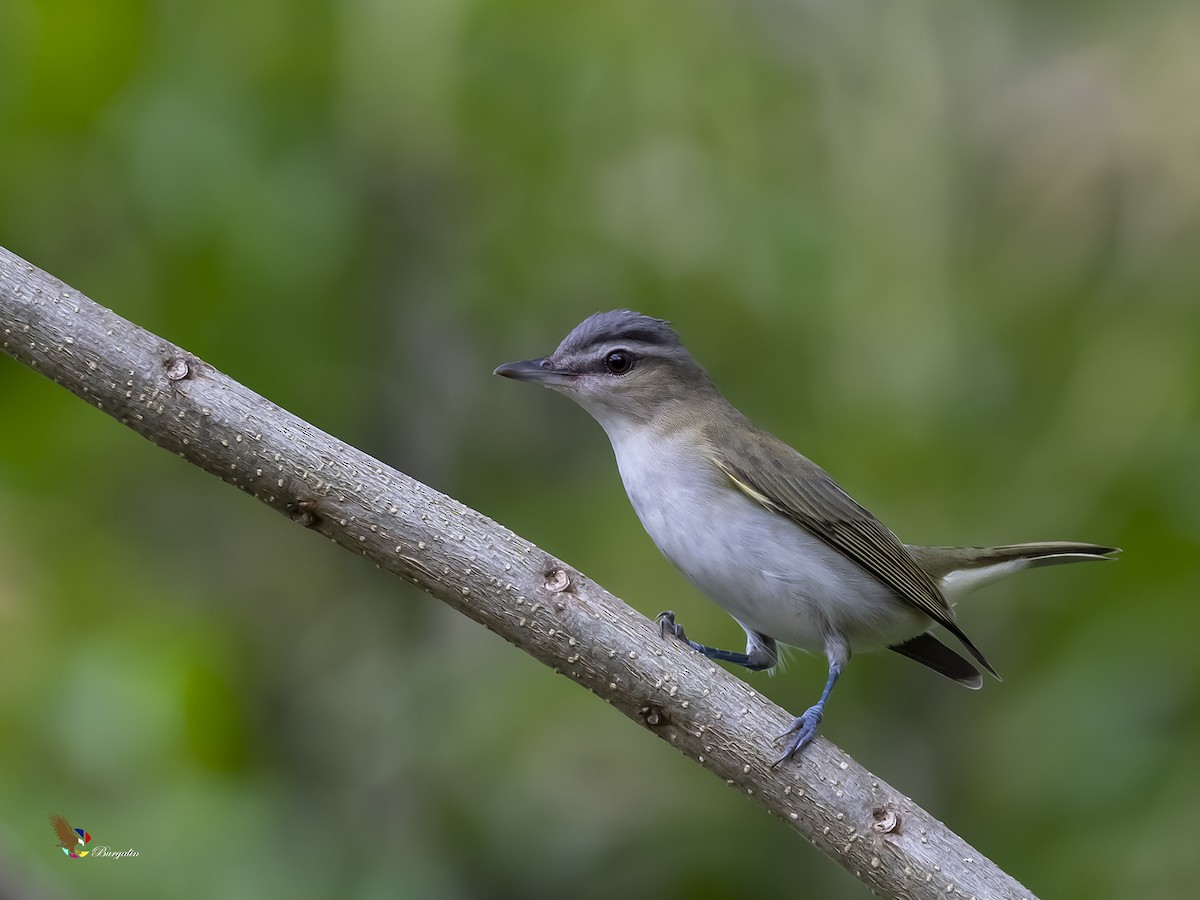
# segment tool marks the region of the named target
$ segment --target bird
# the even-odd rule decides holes
[[[65,818],[58,814],[49,814],[49,820],[59,840],[59,848],[71,858],[79,858],[86,857],[90,851],[80,848],[92,839],[90,835],[81,830],[73,829]]]
[[[787,743],[773,766],[795,756],[815,738],[834,687],[853,652],[890,649],[974,690],[983,686],[982,669],[999,680],[996,671],[956,621],[953,605],[967,592],[1023,569],[1113,558],[1120,548],[1070,541],[1035,542],[988,547],[917,546],[905,544],[818,465],[747,418],[728,401],[667,321],[623,309],[593,314],[575,327],[549,356],[503,364],[493,374],[546,387],[571,398],[596,419],[608,436],[627,495],[646,532],[664,555],[689,581],[731,615],[747,635],[745,652],[720,649],[691,640],[670,609],[657,616],[661,633],[712,659],[759,671],[776,667],[781,644],[824,655],[829,668],[821,695],[776,739]],[[939,625],[967,651],[969,661],[930,630]]]

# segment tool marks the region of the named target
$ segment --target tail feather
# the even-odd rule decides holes
[[[967,593],[981,586],[1027,568],[1055,565],[1081,561],[1113,559],[1120,549],[1081,542],[1034,542],[985,548],[908,546],[907,550],[914,559],[938,584],[947,601],[952,604]],[[974,666],[927,632],[889,648],[971,688],[978,689],[982,683],[981,675]],[[951,622],[945,625],[963,644],[988,672],[999,677],[961,630]]]
[[[1086,561],[1112,559],[1121,551],[1117,548],[1087,543],[1058,541],[1026,543],[983,548],[973,547],[936,547],[908,546],[909,553],[936,581],[949,602],[953,603],[961,596],[977,588],[1024,569]]]
[[[980,560],[979,565],[985,565],[1012,560],[1027,560],[1030,567],[1036,567],[1090,560],[1111,560],[1122,551],[1118,548],[1078,542],[1035,542],[1001,546],[990,548],[987,556]]]
[[[935,671],[962,684],[970,689],[977,690],[982,687],[983,681],[981,674],[972,664],[928,633],[924,633],[902,643],[888,648],[922,664]]]

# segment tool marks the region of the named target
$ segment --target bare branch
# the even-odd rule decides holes
[[[186,351],[104,309],[56,279],[0,247],[0,349],[47,376],[148,439],[244,491],[296,521],[419,586],[600,697],[757,802],[881,895],[908,898],[1032,898],[1028,891],[915,804],[820,737],[794,762],[770,768],[780,751],[771,738],[785,730],[792,717],[739,680],[676,641],[662,639],[656,625],[575,570],[491,520],[336,439],[259,396]]]

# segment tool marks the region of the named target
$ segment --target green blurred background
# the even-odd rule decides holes
[[[736,405],[825,466],[908,541],[935,543],[1079,538],[1124,546],[1120,563],[1034,572],[977,595],[959,617],[1007,680],[972,694],[892,654],[856,657],[834,698],[823,732],[1045,897],[1195,897],[1200,743],[1200,467],[1200,13],[1194,3],[609,2],[4,0],[0,7],[0,242],[109,307],[195,352],[274,401],[541,543],[650,615],[669,605],[701,640],[737,647],[741,631],[661,560],[629,509],[601,429],[564,399],[490,377],[496,363],[546,353],[587,313],[623,305],[672,320]],[[192,898],[866,897],[858,882],[741,797],[598,701],[448,609],[149,444],[8,357],[0,358],[0,883],[5,897]],[[787,709],[807,707],[824,681],[824,662],[799,655],[781,677],[745,676]],[[136,860],[66,862],[45,819],[54,810]]]

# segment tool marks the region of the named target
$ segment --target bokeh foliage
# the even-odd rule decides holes
[[[960,611],[963,624],[1008,679],[973,695],[891,655],[856,657],[832,702],[824,732],[1046,897],[1192,897],[1200,874],[1192,846],[1200,780],[1200,611],[1200,253],[1200,21],[1194,3],[809,3],[280,0],[186,4],[142,0],[5,0],[0,14],[0,243],[310,420],[489,514],[581,568],[650,615],[669,605],[708,643],[738,644],[738,628],[668,568],[629,511],[600,429],[562,399],[489,377],[497,362],[545,353],[586,313],[623,305],[671,319],[738,406],[820,462],[909,541],[939,543],[1075,538],[1123,545],[1121,563],[1044,571],[990,589]],[[592,897],[865,896],[854,880],[670,749],[476,626],[156,449],[8,358],[0,358],[0,850],[3,869],[65,897]],[[52,845],[50,810],[139,859],[67,865]],[[824,663],[797,656],[783,677],[747,676],[785,707],[804,708],[823,680]]]

